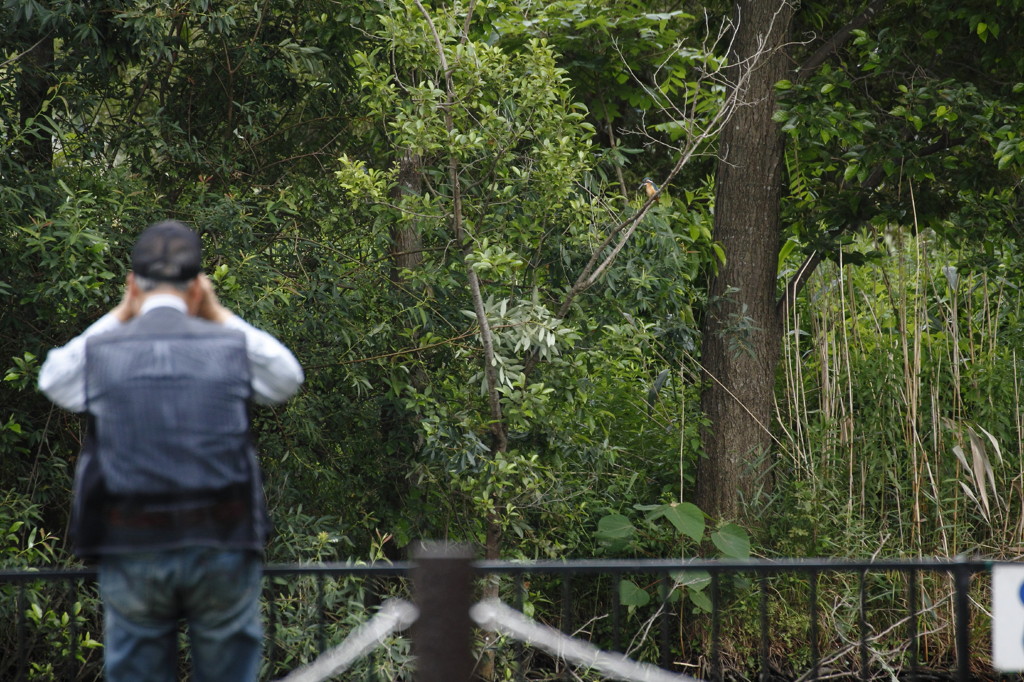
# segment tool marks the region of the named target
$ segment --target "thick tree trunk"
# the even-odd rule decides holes
[[[395,475],[395,484],[386,488],[393,507],[400,508],[404,503],[409,483],[407,476],[408,466],[422,447],[423,439],[418,416],[404,407],[400,399],[382,400],[379,422],[381,441]],[[410,279],[410,274],[420,267],[423,260],[421,235],[415,221],[396,221],[389,228],[390,244],[389,248],[390,266],[389,276],[393,296],[400,306],[412,308],[422,294]],[[391,193],[392,202],[399,206],[404,196],[418,196],[422,191],[423,183],[421,161],[419,156],[405,149],[400,159],[397,182]],[[416,391],[423,391],[429,382],[421,361],[417,358],[410,362],[402,361],[408,371],[407,378]]]
[[[420,267],[423,260],[421,236],[416,222],[395,221],[389,228],[391,265],[389,276],[395,298],[404,306],[413,306],[422,292],[416,290],[408,275]],[[402,408],[398,401],[383,403],[381,411],[380,426],[383,439],[403,458],[411,458],[422,444],[415,417]],[[391,198],[395,205],[400,205],[404,196],[418,196],[422,191],[423,184],[421,158],[406,149],[400,158],[397,182],[391,193]],[[409,368],[409,380],[417,390],[423,390],[427,384],[427,378],[420,362],[414,362]]]
[[[27,50],[21,58],[21,71],[18,81],[18,98],[20,122],[23,128],[30,127],[31,123],[43,110],[43,106],[49,95],[49,90],[53,82],[54,42],[53,37],[45,36],[41,39],[32,36],[27,39]],[[28,135],[16,143],[15,148],[25,164],[35,169],[48,169],[52,167],[53,159],[53,144],[50,133],[36,125]]]
[[[701,404],[709,423],[702,435],[705,454],[697,468],[697,503],[706,513],[719,518],[743,519],[743,500],[749,500],[770,483],[769,468],[770,434],[768,430],[773,400],[774,377],[780,349],[780,322],[776,309],[777,260],[780,243],[780,203],[783,180],[783,137],[772,117],[775,110],[774,84],[787,75],[785,45],[793,10],[786,0],[741,0],[736,3],[736,33],[730,60],[736,107],[721,136],[716,186],[714,238],[723,245],[726,261],[710,284],[708,310],[703,329],[702,363],[706,374]]]
[[[422,262],[422,240],[417,227],[414,223],[394,223],[390,229],[392,265],[391,279],[393,284],[400,288],[408,285],[402,274],[402,270],[416,270]],[[423,185],[421,159],[406,149],[399,163],[399,173],[392,197],[397,204],[404,195],[421,195]]]

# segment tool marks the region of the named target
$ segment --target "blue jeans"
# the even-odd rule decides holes
[[[257,680],[262,646],[262,626],[259,613],[262,570],[262,561],[256,554],[246,551],[228,551],[199,547],[146,553],[104,556],[101,560],[98,573],[105,620],[105,668],[107,682],[174,682],[178,669],[177,652],[179,619],[184,619],[188,625],[194,682],[248,682]]]

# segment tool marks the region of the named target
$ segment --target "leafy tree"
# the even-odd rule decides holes
[[[556,55],[545,41],[533,38],[507,50],[472,38],[480,31],[469,9],[433,10],[408,2],[384,16],[381,47],[354,55],[367,109],[380,124],[368,131],[389,162],[384,167],[347,156],[338,177],[359,210],[414,231],[422,247],[422,259],[400,270],[404,294],[418,297],[411,310],[401,315],[412,326],[396,330],[416,352],[405,377],[395,377],[394,389],[411,424],[418,424],[425,462],[414,465],[416,479],[440,485],[441,500],[424,499],[422,490],[410,490],[414,507],[436,512],[464,494],[472,504],[459,515],[482,525],[468,532],[497,557],[502,533],[525,531],[526,517],[544,496],[558,498],[554,471],[572,472],[577,465],[564,458],[597,434],[574,427],[571,416],[581,412],[596,357],[609,358],[605,371],[637,373],[611,354],[593,348],[611,334],[628,336],[618,316],[614,330],[603,325],[614,320],[602,301],[636,312],[648,295],[669,297],[656,308],[687,316],[690,302],[683,287],[644,278],[643,269],[667,273],[665,258],[697,275],[700,265],[680,260],[681,248],[710,253],[705,231],[675,228],[668,220],[687,211],[682,202],[675,208],[654,200],[632,204],[615,194],[594,165],[593,128],[586,122],[587,110],[572,100]],[[619,278],[622,292],[590,298],[590,289]],[[639,337],[649,336],[651,327],[633,317]],[[656,251],[636,255],[636,240]],[[398,244],[394,227],[388,234]]]

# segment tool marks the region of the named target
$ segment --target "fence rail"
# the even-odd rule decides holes
[[[799,576],[801,589],[785,588],[789,599],[804,589],[809,657],[795,677],[809,682],[826,678],[871,679],[880,671],[872,666],[871,642],[880,633],[872,621],[874,593],[885,582],[891,595],[899,588],[904,596],[893,601],[903,615],[885,622],[886,632],[905,644],[906,675],[921,674],[921,641],[931,633],[921,629],[921,619],[932,605],[922,600],[924,578],[947,580],[953,644],[946,667],[935,672],[963,682],[979,677],[996,677],[987,667],[987,652],[972,647],[972,600],[984,604],[988,582],[972,591],[972,576],[989,571],[993,561],[954,559],[881,560],[813,559],[749,560],[651,560],[477,561],[471,565],[477,578],[500,582],[511,606],[519,610],[543,588],[546,600],[561,602],[549,618],[566,634],[578,631],[577,617],[582,607],[580,593],[601,601],[602,647],[622,652],[624,631],[623,580],[646,576],[640,588],[654,594],[648,608],[646,650],[656,650],[655,664],[669,670],[684,670],[717,681],[736,676],[725,669],[724,641],[735,639],[736,634],[724,639],[722,629],[728,608],[735,609],[740,591],[749,614],[756,622],[756,676],[763,682],[778,675],[772,671],[773,620],[770,606],[781,590],[776,584],[781,576]],[[33,652],[39,653],[39,640],[33,633],[44,610],[67,613],[83,594],[94,594],[95,571],[45,569],[26,571],[0,571],[0,594],[4,617],[13,619],[2,626],[0,679],[29,680]],[[337,610],[326,606],[328,588],[339,581],[357,579],[377,587],[364,591],[372,597],[382,585],[408,594],[408,580],[416,569],[415,561],[389,564],[354,565],[350,564],[272,565],[265,567],[267,659],[279,663],[291,655],[280,649],[278,633],[284,618],[281,594],[297,581],[313,582],[312,596],[303,591],[297,599],[316,617],[309,627],[310,648],[320,653],[327,649],[329,616]],[[852,669],[823,669],[828,653],[822,650],[822,601],[841,575],[854,590],[856,602],[846,635],[848,654],[843,660],[856,662]],[[682,617],[700,627],[710,646],[699,653],[700,662],[687,661],[673,632]],[[61,652],[66,659],[50,679],[72,679],[60,673],[81,668],[80,620],[71,616]],[[710,604],[710,613],[694,617],[683,590],[693,575],[706,576],[702,589]],[[45,596],[57,606],[32,607]],[[741,590],[735,586],[738,576],[748,579]]]

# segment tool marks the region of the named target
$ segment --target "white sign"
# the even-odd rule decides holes
[[[992,596],[993,600],[992,619],[993,667],[999,672],[1024,672],[1024,565],[997,564],[992,567]]]

